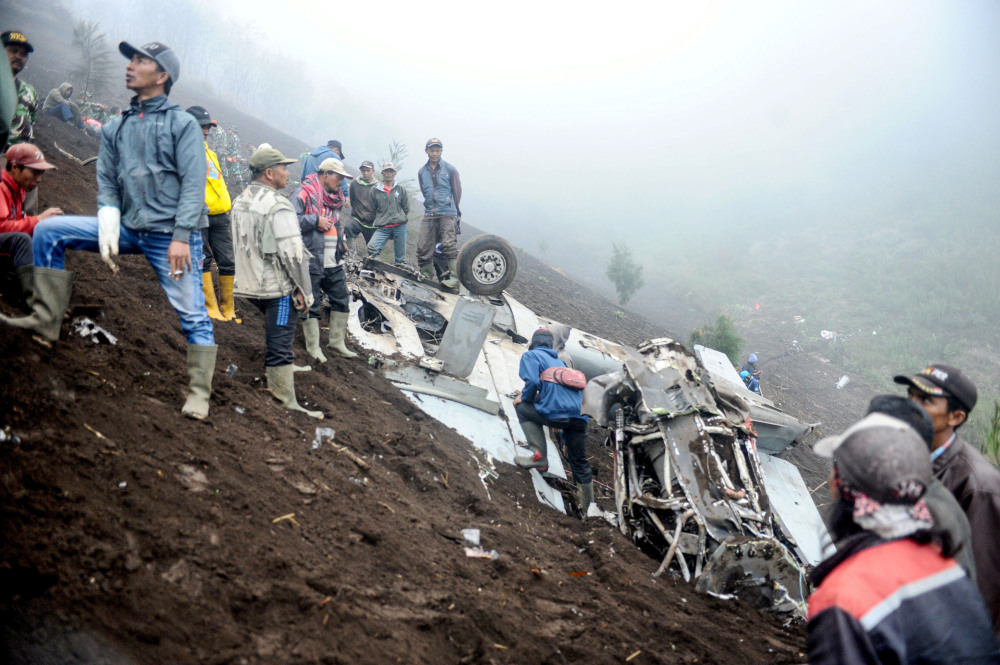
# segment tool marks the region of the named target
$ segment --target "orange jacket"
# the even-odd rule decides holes
[[[24,214],[23,209],[26,193],[13,179],[9,171],[5,170],[2,173],[2,181],[0,181],[0,233],[22,232],[30,235],[39,221],[38,216],[28,216]]]

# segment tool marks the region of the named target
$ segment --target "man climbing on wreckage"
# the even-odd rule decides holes
[[[6,321],[12,326],[31,329],[49,341],[56,341],[71,295],[73,276],[64,270],[66,250],[98,251],[114,273],[119,270],[112,257],[120,253],[145,255],[176,312],[187,340],[188,395],[181,413],[197,419],[207,418],[217,349],[201,286],[202,238],[199,228],[202,218],[206,172],[206,159],[201,131],[194,117],[166,98],[179,76],[180,64],[174,51],[160,42],[150,42],[138,48],[122,41],[118,51],[130,60],[126,68],[126,87],[134,92],[130,107],[103,127],[97,169],[98,191],[98,217],[67,216],[42,220],[34,230],[35,289],[30,316]]]
[[[523,468],[535,468],[542,472],[548,470],[547,447],[543,426],[561,430],[566,447],[569,465],[578,486],[578,500],[582,515],[586,515],[589,507],[594,503],[592,472],[586,453],[585,447],[588,417],[581,414],[582,400],[582,388],[572,388],[555,381],[550,368],[567,368],[555,349],[553,332],[544,327],[534,331],[527,351],[520,358],[519,375],[525,384],[520,394],[513,402],[518,419],[532,455],[514,457],[515,464]]]

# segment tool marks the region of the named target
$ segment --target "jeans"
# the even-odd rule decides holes
[[[167,252],[172,239],[172,234],[135,231],[121,225],[119,254],[144,254],[157,276],[169,301],[179,316],[181,327],[190,345],[215,345],[212,323],[205,307],[201,273],[203,259],[201,233],[197,230],[191,233],[189,240],[192,270],[186,270],[179,280],[172,279]],[[98,235],[98,221],[96,217],[60,216],[43,220],[34,228],[34,266],[64,270],[66,249],[99,252]]]
[[[234,254],[229,214],[223,213],[218,215],[208,215],[209,227],[201,230],[204,252],[204,259],[203,272],[210,272],[213,261],[217,264],[220,276],[233,276],[235,273]]]
[[[389,227],[381,227],[377,228],[368,244],[369,257],[376,258],[380,255],[383,248],[390,238],[393,238],[394,245],[395,263],[402,263],[405,261],[407,230],[407,224],[400,224],[400,225]]]
[[[292,364],[294,359],[293,345],[298,316],[294,315],[291,295],[287,295],[277,298],[245,298],[256,307],[265,315],[266,346],[265,361],[265,367],[274,367]]]
[[[358,235],[362,236],[367,244],[371,239],[376,229],[373,227],[362,225],[356,218],[352,217],[344,227],[344,233],[349,246]]]
[[[575,479],[578,483],[585,484],[592,482],[592,470],[586,455],[586,443],[587,421],[581,418],[550,420],[539,414],[533,403],[521,402],[514,408],[519,422],[530,421],[539,425],[562,430],[566,446],[569,465]]]

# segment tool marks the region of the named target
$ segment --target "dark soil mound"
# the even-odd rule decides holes
[[[633,663],[766,663],[803,661],[804,634],[744,605],[702,597],[681,581],[651,578],[656,565],[603,520],[585,523],[537,505],[527,476],[505,467],[498,481],[484,485],[469,442],[423,414],[361,361],[337,359],[297,378],[300,399],[329,415],[322,423],[280,409],[263,387],[263,325],[255,310],[240,307],[243,323],[216,326],[219,355],[210,419],[200,423],[179,416],[186,384],[184,337],[153,273],[142,257],[122,257],[120,274],[114,277],[95,254],[71,253],[67,265],[77,279],[71,310],[89,315],[120,340],[116,346],[96,345],[63,325],[63,339],[49,348],[22,331],[0,326],[1,379],[5,388],[3,425],[20,440],[0,443],[0,571],[4,661],[41,663],[153,663],[620,662],[639,651]],[[75,164],[55,147],[83,159],[95,153],[97,143],[63,124],[43,119],[38,126],[39,144],[60,170],[45,175],[40,202],[85,215],[95,210],[94,167]],[[568,300],[552,300],[552,316],[582,323],[602,307],[581,291]],[[479,527],[484,547],[500,553],[497,561],[466,557],[460,530]],[[333,442],[313,447],[317,424],[337,430]],[[527,269],[515,292],[531,293],[535,286]],[[607,469],[607,450],[593,448],[596,466]],[[595,332],[633,340],[625,327]]]

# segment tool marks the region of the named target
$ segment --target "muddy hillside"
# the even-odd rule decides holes
[[[527,663],[666,663],[801,663],[804,640],[801,627],[783,628],[774,618],[738,603],[702,596],[674,577],[652,578],[656,565],[604,520],[586,522],[539,508],[526,475],[505,467],[497,480],[484,483],[469,441],[425,416],[361,360],[335,359],[297,378],[300,400],[328,414],[322,424],[336,433],[317,440],[317,421],[279,409],[263,386],[263,324],[255,310],[239,307],[243,323],[216,326],[219,354],[210,419],[197,423],[178,415],[186,384],[185,343],[175,316],[143,257],[123,257],[117,277],[93,254],[71,253],[66,267],[76,275],[75,291],[60,341],[49,347],[25,332],[0,326],[5,436],[0,448],[0,558],[3,661],[22,663]],[[61,123],[42,118],[37,126],[40,146],[60,169],[47,174],[40,193],[41,206],[58,205],[70,213],[95,213],[94,166],[75,163],[96,153],[96,142]],[[553,316],[586,316],[587,298],[581,291],[571,304],[560,297],[558,275],[551,273]],[[98,344],[73,332],[72,320],[86,315],[117,338],[117,345]],[[467,557],[461,534],[464,528],[479,528],[483,549],[498,551],[497,560]],[[607,449],[591,447],[599,472],[598,499],[608,509]],[[535,268],[527,262],[516,292],[532,292]],[[656,327],[636,320],[600,333],[629,339],[629,324]]]

